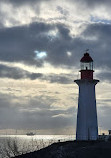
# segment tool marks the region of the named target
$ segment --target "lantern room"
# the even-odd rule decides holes
[[[93,79],[93,71],[94,73],[93,68],[93,60],[90,56],[89,53],[86,52],[83,57],[82,57],[80,61],[81,63],[81,71],[80,69],[81,75],[81,79]]]

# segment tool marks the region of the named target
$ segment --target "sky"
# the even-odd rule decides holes
[[[27,130],[36,130],[38,134],[75,134],[76,126],[76,121],[78,101],[78,86],[73,81],[80,78],[79,72],[80,68],[80,60],[87,48],[94,61],[94,70],[95,68],[94,78],[101,80],[96,87],[97,108],[98,118],[99,133],[111,129],[111,90],[111,31],[111,1],[109,0],[65,0],[0,0],[0,132],[5,133],[12,133],[16,130],[22,133]]]

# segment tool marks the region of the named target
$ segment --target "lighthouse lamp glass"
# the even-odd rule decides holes
[[[93,70],[93,62],[81,62],[81,70]]]

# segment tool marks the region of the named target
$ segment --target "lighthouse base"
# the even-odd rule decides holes
[[[95,89],[95,85],[100,81],[98,80],[94,80],[83,79],[79,80],[75,80],[74,82],[76,82],[79,87],[79,91],[78,106],[77,121],[76,136],[76,140],[97,140],[98,138],[98,132],[97,115],[96,106]]]

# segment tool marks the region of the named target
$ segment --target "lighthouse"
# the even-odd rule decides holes
[[[95,90],[95,86],[99,81],[100,80],[93,79],[93,72],[94,74],[93,65],[93,60],[89,54],[90,53],[86,52],[83,57],[82,57],[80,61],[81,65],[81,71],[80,69],[81,77],[81,78],[77,80],[73,81],[79,86],[78,106],[77,118],[76,135],[76,140],[80,141],[85,140],[97,140],[98,136],[98,125],[97,118],[96,101]]]

